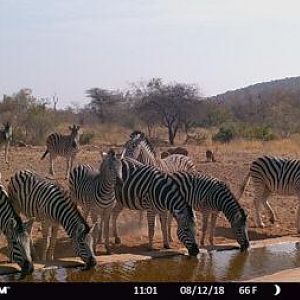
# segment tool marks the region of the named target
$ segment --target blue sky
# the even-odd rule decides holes
[[[13,93],[24,87],[32,88],[34,96],[49,97],[56,93],[59,98],[59,107],[64,107],[76,102],[82,105],[88,102],[84,92],[88,87],[113,88],[127,88],[129,83],[161,76],[166,81],[175,81],[197,84],[204,95],[213,95],[259,82],[300,75],[300,20],[299,15],[300,3],[294,0],[279,1],[275,0],[254,0],[250,1],[238,0],[106,0],[0,0],[0,95]]]

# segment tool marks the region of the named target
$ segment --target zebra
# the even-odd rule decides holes
[[[100,214],[102,220],[100,221],[104,223],[105,247],[108,255],[110,253],[109,242],[109,220],[111,211],[116,204],[115,191],[116,178],[122,179],[122,165],[120,160],[116,158],[116,153],[111,149],[107,154],[103,152],[102,159],[102,163],[99,170],[95,170],[88,165],[80,165],[76,167],[71,171],[69,181],[69,186],[71,198],[76,204],[80,204],[83,208],[83,216],[86,221],[90,210],[91,212],[92,222],[97,223],[97,218]],[[102,225],[101,229],[100,238],[102,231]]]
[[[275,214],[268,201],[268,198],[272,192],[280,195],[287,196],[296,195],[300,198],[300,160],[283,158],[272,156],[262,156],[252,161],[249,172],[245,178],[240,189],[240,196],[242,196],[246,186],[251,178],[254,194],[255,216],[257,226],[263,228],[266,226],[262,221],[259,211],[262,203],[270,215],[270,223],[274,224],[276,220]],[[300,234],[300,204],[297,213],[296,223],[297,231]]]
[[[215,178],[197,173],[191,173],[182,171],[170,174],[170,176],[177,184],[186,202],[196,211],[201,211],[203,215],[202,236],[200,244],[204,245],[208,222],[209,215],[211,214],[211,219],[210,242],[213,246],[214,227],[215,229],[216,220],[219,212],[223,212],[230,224],[242,251],[244,251],[249,248],[249,240],[247,230],[247,217],[245,212],[238,202],[236,198],[229,188],[226,183]]]
[[[27,170],[23,170],[15,173],[8,185],[8,194],[13,205],[16,211],[21,213],[28,217],[35,217],[37,221],[41,221],[43,238],[42,247],[42,260],[52,260],[53,258],[59,224],[61,225],[72,240],[73,246],[77,255],[85,262],[84,269],[88,269],[96,265],[96,260],[93,251],[93,237],[97,227],[90,228],[82,216],[77,209],[75,204],[70,200],[69,196],[59,185],[49,182],[35,173]]]
[[[8,163],[8,151],[10,144],[12,140],[12,131],[13,133],[12,125],[8,122],[4,123],[3,124],[4,128],[0,129],[0,144],[6,143],[5,144],[5,162]]]
[[[121,158],[122,166],[122,182],[117,178],[115,193],[117,201],[123,207],[132,210],[146,210],[148,222],[148,237],[149,239],[148,248],[153,249],[154,225],[156,212],[160,214],[164,248],[170,248],[167,231],[167,216],[166,212],[169,211],[174,217],[178,224],[177,234],[179,239],[185,246],[191,256],[195,256],[199,253],[199,249],[195,239],[195,225],[193,212],[191,208],[186,202],[174,180],[170,177],[168,173],[163,172],[154,166],[145,165],[131,158]],[[116,226],[116,222],[113,222],[113,232],[115,239],[119,239]],[[112,217],[116,218],[117,214],[113,212]]]
[[[146,165],[157,166],[161,170],[165,172],[172,172],[184,170],[193,172],[195,170],[195,166],[191,158],[181,154],[173,154],[163,159],[160,159],[156,152],[154,147],[147,138],[143,132],[139,131],[133,131],[130,135],[130,139],[125,143],[121,158],[127,157],[135,159]],[[169,222],[168,231],[169,239],[172,243],[173,239],[171,233],[171,221]],[[139,224],[140,228],[142,225],[143,211],[140,212]],[[120,204],[115,207],[118,212],[115,212],[115,214],[120,213],[122,209]],[[169,214],[168,218],[172,220],[172,216],[173,215]],[[116,217],[112,220],[116,221]],[[119,242],[119,240],[116,241]]]
[[[9,199],[7,193],[2,185],[0,185],[0,232],[3,232],[6,237],[8,244],[8,256],[11,261],[15,261],[21,268],[21,273],[25,275],[33,272],[33,267],[31,254],[30,249],[30,237],[33,221],[32,219],[27,222],[22,222],[21,218],[16,212],[11,204]]]
[[[61,156],[66,158],[66,172],[65,179],[67,179],[70,171],[72,167],[76,156],[79,151],[79,134],[80,126],[73,125],[73,127],[69,126],[69,130],[72,132],[68,135],[64,135],[57,133],[53,133],[48,136],[46,142],[47,149],[41,158],[42,161],[46,156],[49,152],[50,158],[50,164],[49,171],[50,175],[54,175],[53,165],[53,161],[57,156]]]

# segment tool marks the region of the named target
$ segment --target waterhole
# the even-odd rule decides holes
[[[197,281],[234,281],[245,280],[260,276],[274,273],[286,269],[291,268],[300,267],[300,243],[286,243],[282,244],[277,244],[264,247],[251,249],[248,253],[242,253],[238,250],[201,252],[196,259],[188,256],[180,255],[169,257],[158,258],[142,261],[134,261],[119,263],[108,263],[98,266],[94,270],[82,271],[80,269],[68,268],[62,268],[41,270],[37,270],[31,275],[25,277],[20,281],[41,282],[72,282],[80,281],[113,282],[132,281],[136,282],[143,281],[170,281],[174,282]],[[1,281],[9,281],[20,280],[17,275],[1,276]]]

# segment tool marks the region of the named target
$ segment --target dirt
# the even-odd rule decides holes
[[[291,236],[296,235],[295,218],[296,220],[297,199],[294,197],[279,197],[275,196],[269,201],[275,211],[277,218],[276,224],[272,225],[268,222],[268,217],[264,212],[262,213],[263,219],[267,227],[262,229],[256,227],[254,221],[254,210],[251,187],[246,187],[246,194],[240,199],[241,205],[247,210],[249,221],[249,237],[252,242],[286,236]],[[217,177],[227,182],[235,193],[236,193],[249,168],[251,161],[263,153],[258,151],[257,153],[236,150],[225,153],[218,153],[217,162],[213,163],[205,163],[205,147],[194,147],[190,152],[200,172]],[[16,171],[26,169],[32,170],[44,176],[48,176],[49,159],[39,160],[45,149],[44,147],[21,147],[19,148],[12,148],[10,155],[10,161],[8,165],[5,164],[3,150],[0,154],[0,163],[2,178],[2,184],[6,187],[10,178]],[[124,210],[119,219],[119,229],[122,239],[122,245],[116,246],[111,238],[112,246],[112,252],[115,254],[127,254],[138,255],[147,251],[147,233],[146,218],[144,218],[143,226],[140,228],[138,224],[138,212],[132,211]],[[77,155],[76,164],[89,164],[96,167],[99,163],[100,157],[99,152],[103,150],[102,147],[92,146],[86,146],[81,148],[81,152]],[[236,243],[228,223],[224,217],[219,217],[215,234],[215,244],[225,244]],[[64,231],[60,229],[58,242],[55,257],[60,258],[75,256],[69,240]],[[55,177],[58,182],[66,186],[67,182],[64,178],[65,170],[65,160],[59,157],[54,163],[54,167],[56,171]],[[4,235],[0,236],[0,263],[7,261],[6,252],[6,241]],[[33,238],[38,247],[42,236],[41,235],[39,223],[34,223]],[[154,247],[159,250],[162,246],[162,242],[159,223],[157,224]],[[171,245],[173,249],[179,249],[183,246],[175,237],[175,241]],[[98,245],[97,250],[97,255],[101,255],[105,254],[103,245]],[[200,216],[197,220],[198,224],[198,228],[202,225]],[[175,236],[175,224],[173,224],[173,231]],[[289,157],[294,155],[290,152]]]

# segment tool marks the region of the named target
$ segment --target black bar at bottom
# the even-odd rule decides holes
[[[151,282],[139,283],[130,282],[126,283],[121,282],[115,283],[19,283],[0,283],[0,284],[0,298],[5,295],[5,299],[9,298],[20,299],[24,297],[27,299],[34,299],[36,297],[41,299],[46,295],[48,297],[60,297],[67,294],[71,295],[75,295],[85,300],[89,297],[91,299],[96,296],[101,299],[108,297],[122,297],[122,299],[136,299],[140,298],[173,300],[174,299],[202,299],[206,298],[217,299],[249,299],[267,297],[264,299],[287,299],[290,297],[297,298],[300,294],[300,283],[257,283],[253,282],[249,283],[246,282],[242,283],[215,283],[164,283],[160,282],[156,283]]]

